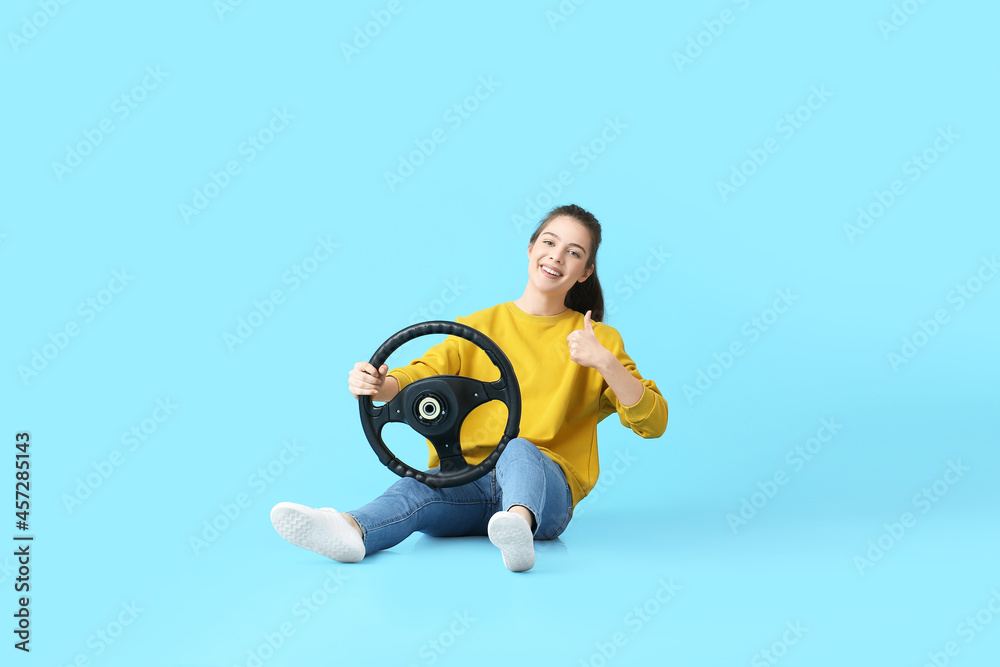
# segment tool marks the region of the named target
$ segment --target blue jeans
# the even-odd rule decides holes
[[[410,478],[401,478],[375,500],[356,510],[346,513],[354,518],[362,529],[366,555],[395,546],[415,531],[438,537],[486,535],[489,519],[497,512],[518,504],[525,507],[535,516],[535,539],[554,539],[564,531],[572,516],[572,498],[570,488],[560,467],[537,449],[535,445],[523,438],[515,438],[508,442],[494,469],[479,479],[461,486],[436,489]]]

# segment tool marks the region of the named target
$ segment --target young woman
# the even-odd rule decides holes
[[[531,236],[528,248],[528,281],[521,298],[455,319],[484,333],[502,348],[515,370],[522,397],[520,436],[508,442],[493,471],[477,480],[458,487],[433,489],[411,478],[401,478],[381,496],[359,509],[344,513],[284,502],[274,506],[270,516],[278,534],[292,543],[341,562],[355,562],[376,551],[392,547],[417,530],[433,536],[487,535],[500,550],[506,567],[513,571],[529,570],[535,562],[533,539],[554,539],[566,529],[574,507],[596,485],[599,469],[596,429],[598,422],[615,411],[622,424],[644,438],[657,438],[666,430],[668,406],[653,381],[642,378],[615,328],[603,324],[603,293],[595,270],[602,229],[594,216],[575,204],[553,208]],[[452,335],[409,364],[391,371],[359,361],[349,373],[349,391],[356,397],[367,395],[378,401],[389,401],[410,382],[436,374],[456,374],[492,382],[499,372],[478,346]],[[462,428],[463,455],[471,465],[480,462],[495,448],[506,420],[506,407],[493,400],[471,412]],[[438,466],[437,453],[431,448],[429,468]]]

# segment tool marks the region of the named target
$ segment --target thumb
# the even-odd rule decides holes
[[[593,333],[593,327],[591,319],[591,310],[588,310],[585,315],[584,324],[584,329],[588,332]]]
[[[387,374],[388,368],[387,364],[382,364],[382,365],[379,369],[379,374],[380,376],[384,376]]]

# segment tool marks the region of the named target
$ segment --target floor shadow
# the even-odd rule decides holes
[[[487,546],[494,548],[487,536],[438,537],[420,534],[416,538],[413,547],[414,551],[428,552],[433,550],[446,549],[458,546],[464,547],[477,546]],[[536,553],[546,553],[550,554],[561,553],[568,553],[568,547],[561,539],[557,538],[552,540],[535,540],[534,545]]]

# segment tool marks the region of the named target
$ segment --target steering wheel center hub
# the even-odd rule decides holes
[[[417,406],[414,412],[416,413],[418,421],[427,426],[434,426],[446,416],[448,411],[445,403],[438,395],[432,392],[427,392],[417,396]]]

